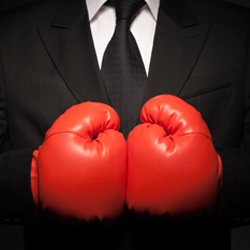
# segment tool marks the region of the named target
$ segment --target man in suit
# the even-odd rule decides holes
[[[250,216],[250,160],[249,89],[250,85],[249,36],[250,13],[248,9],[230,4],[211,0],[181,0],[175,1],[161,0],[157,17],[152,51],[148,65],[148,77],[143,103],[155,96],[162,94],[169,94],[178,96],[193,106],[201,113],[211,132],[214,145],[222,159],[223,171],[222,189],[214,212],[209,218],[186,222],[171,223],[161,219],[154,221],[139,218],[126,212],[116,224],[108,227],[97,227],[89,225],[79,228],[72,228],[59,224],[51,219],[43,218],[34,203],[30,185],[30,165],[33,151],[42,144],[45,133],[55,120],[66,110],[75,104],[87,101],[96,101],[110,104],[98,63],[98,58],[93,41],[89,20],[88,10],[85,1],[56,0],[40,2],[13,10],[3,15],[0,22],[0,53],[1,57],[0,78],[0,133],[1,137],[0,178],[1,189],[0,196],[0,214],[3,223],[18,223],[25,224],[25,249],[40,247],[50,249],[68,246],[74,249],[97,249],[106,245],[111,249],[181,249],[185,246],[195,249],[230,249],[230,227],[248,225]]]

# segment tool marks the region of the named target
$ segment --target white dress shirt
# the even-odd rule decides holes
[[[86,0],[87,9],[88,9],[90,25],[92,34],[93,41],[96,52],[98,63],[101,70],[102,59],[105,49],[113,34],[115,29],[116,21],[116,16],[114,7],[108,6],[103,4],[107,1],[105,0]],[[130,29],[135,38],[142,57],[147,75],[149,70],[151,56],[157,20],[160,0],[145,0],[146,4],[141,10],[136,17],[133,22]]]

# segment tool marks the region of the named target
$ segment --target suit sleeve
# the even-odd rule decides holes
[[[2,67],[0,64],[0,152],[0,205],[0,223],[23,223],[26,221],[36,221],[40,219],[39,213],[33,200],[31,189],[30,180],[31,160],[34,149],[29,148],[12,150],[8,132],[8,126],[7,107],[4,88],[4,77],[2,71]]]
[[[232,148],[222,149],[217,149],[217,150],[221,157],[223,166],[223,176],[222,187],[220,196],[216,212],[217,217],[220,221],[229,225],[232,227],[242,226],[250,223],[250,35],[248,38],[248,50],[246,68],[245,112],[244,135],[243,133],[242,145],[241,149]],[[235,133],[239,133],[239,131],[235,131]]]
[[[217,150],[221,157],[223,166],[223,176],[222,187],[216,210],[216,215],[219,221],[228,225],[232,227],[242,226],[250,223],[250,155],[243,150],[240,150],[232,148]]]

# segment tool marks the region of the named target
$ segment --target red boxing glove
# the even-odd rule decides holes
[[[126,173],[126,161],[127,155],[126,142],[122,134],[118,131],[120,124],[119,118],[116,112],[110,106],[100,103],[86,102],[72,107],[58,118],[47,132],[43,143],[38,150],[34,151],[32,163],[31,178],[31,183],[33,195],[36,204],[41,210],[46,211],[64,220],[83,221],[91,221],[97,218],[100,220],[109,219],[114,219],[122,213],[124,207],[125,195]]]
[[[205,216],[213,210],[221,187],[222,179],[222,166],[220,158],[214,148],[210,133],[206,124],[197,110],[179,98],[168,95],[162,95],[150,99],[143,107],[141,111],[141,120],[143,124],[137,126],[130,133],[127,141],[128,145],[128,173],[127,182],[126,201],[128,208],[137,212],[146,212],[152,215],[161,215],[166,214],[171,218],[185,218]]]

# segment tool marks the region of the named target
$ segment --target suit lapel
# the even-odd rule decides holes
[[[90,31],[88,15],[85,3],[85,1],[71,0],[63,0],[59,8],[50,25],[39,27],[39,32],[45,46],[54,64],[65,83],[78,101],[81,102],[88,100],[109,103],[105,88],[103,84],[100,72],[98,65]]]
[[[91,35],[87,11],[85,1],[81,0],[63,0],[61,5],[58,10],[50,25],[39,27],[39,32],[42,40],[56,68],[71,92],[80,103],[87,100],[104,102],[110,104],[98,65]],[[209,30],[210,24],[198,24],[198,23],[183,0],[162,0],[161,3],[152,54],[147,87],[144,98],[144,102],[154,96],[165,93],[174,95],[178,95],[192,71],[205,43]]]
[[[148,84],[145,95],[144,102],[154,96],[165,93],[178,96],[181,90],[192,71],[204,45],[210,26],[209,24],[198,24],[196,20],[188,8],[182,0],[177,0],[173,1],[167,0],[162,0],[159,12],[157,27],[155,37],[154,46],[151,59],[151,64],[149,72]]]

